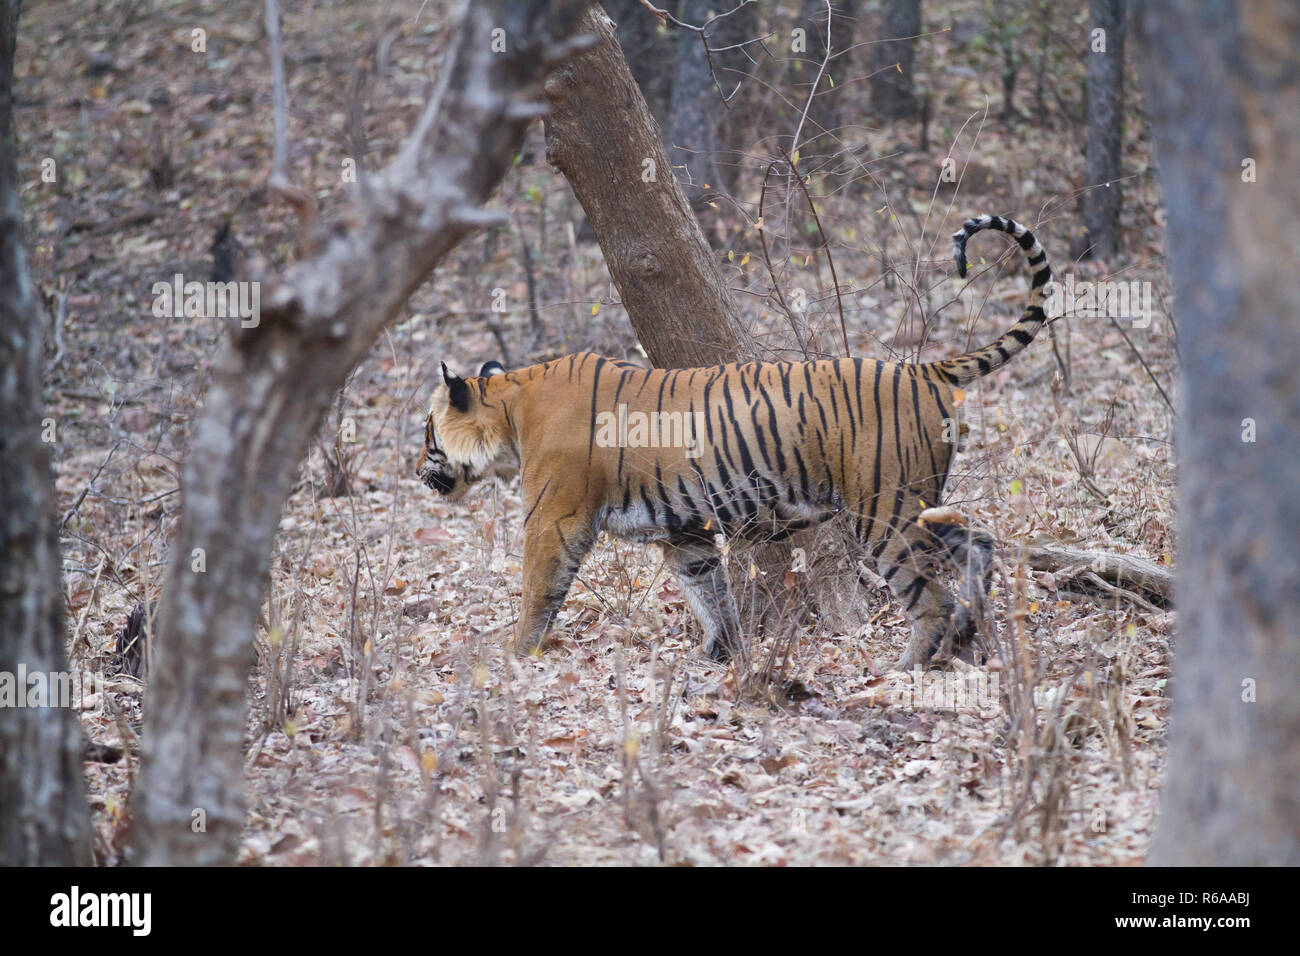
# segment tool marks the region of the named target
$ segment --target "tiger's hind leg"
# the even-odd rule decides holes
[[[925,526],[943,542],[949,562],[960,575],[960,585],[954,610],[954,629],[958,646],[969,646],[976,638],[979,623],[985,616],[996,542],[990,534],[966,523],[964,517],[954,521],[928,519]]]
[[[912,628],[912,637],[904,653],[894,666],[903,670],[926,667],[936,654],[948,657],[961,642],[955,611],[958,603],[937,579],[941,568],[948,560],[948,549],[943,539],[912,519],[876,546],[878,570],[896,598],[902,603]],[[971,621],[968,615],[961,627],[970,628]]]
[[[675,575],[685,598],[705,631],[704,651],[711,659],[721,662],[734,658],[743,661],[745,649],[737,606],[719,550],[712,542],[695,539],[673,540],[663,543],[665,562]]]

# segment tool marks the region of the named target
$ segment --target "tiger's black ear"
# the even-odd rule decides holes
[[[467,412],[469,407],[469,391],[465,381],[449,371],[444,361],[441,365],[444,378],[449,394],[449,402],[451,406],[461,412]]]
[[[485,363],[482,367],[479,374],[480,377],[486,377],[497,374],[503,373],[506,371],[503,365],[497,361],[493,360]]]

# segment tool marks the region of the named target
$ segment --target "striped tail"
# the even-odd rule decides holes
[[[941,362],[929,363],[930,367],[946,380],[955,385],[966,384],[1002,366],[1031,342],[1046,320],[1044,308],[1046,284],[1051,280],[1051,270],[1043,247],[1026,227],[1008,218],[984,215],[966,221],[954,235],[954,256],[959,276],[963,278],[967,275],[966,245],[971,236],[986,229],[993,229],[1007,233],[1014,237],[1025,254],[1032,272],[1030,293],[1023,313],[1017,323],[990,345]]]

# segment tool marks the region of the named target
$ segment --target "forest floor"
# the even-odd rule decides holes
[[[540,128],[497,198],[513,225],[465,241],[418,291],[348,384],[284,511],[250,689],[243,863],[1142,864],[1152,836],[1164,766],[1173,613],[1120,599],[1099,603],[1067,594],[1059,573],[1027,571],[1015,546],[1057,543],[1173,564],[1172,398],[1177,359],[1163,268],[1163,219],[1141,122],[1127,123],[1122,256],[1111,262],[1072,262],[1084,165],[1077,123],[998,120],[999,59],[959,42],[957,30],[926,36],[918,58],[936,102],[929,150],[917,149],[917,124],[851,127],[854,176],[833,176],[811,149],[800,160],[832,244],[852,353],[871,358],[917,357],[917,308],[928,319],[921,359],[938,359],[991,339],[1016,318],[1028,281],[1015,257],[966,286],[953,276],[948,236],[968,214],[1009,213],[1036,229],[1060,277],[1138,282],[1151,291],[1150,323],[1073,315],[1055,324],[1059,360],[1046,334],[1012,364],[970,389],[965,410],[971,433],[946,497],[1005,544],[991,603],[1000,654],[989,664],[907,674],[890,670],[909,632],[899,605],[880,592],[862,591],[859,622],[815,621],[796,632],[785,669],[775,683],[704,660],[690,613],[653,549],[601,539],[562,611],[556,645],[538,658],[504,651],[520,589],[521,515],[517,486],[487,488],[452,506],[415,479],[424,411],[441,359],[463,374],[496,357],[517,366],[579,348],[635,356],[633,331],[566,183],[545,165]],[[55,454],[73,664],[110,675],[101,710],[82,717],[89,739],[122,750],[122,759],[85,765],[101,862],[125,861],[145,684],[116,670],[118,638],[133,606],[157,595],[180,501],[181,460],[224,329],[219,318],[155,318],[153,283],[211,276],[214,234],[222,223],[273,271],[295,257],[295,218],[265,190],[271,139],[270,78],[258,2],[176,3],[138,18],[134,4],[47,3],[25,11],[16,77],[21,161],[35,275],[61,325],[49,353],[46,404],[58,430]],[[389,157],[416,116],[448,42],[442,4],[319,5],[286,11],[292,175],[329,215],[347,208],[341,161],[357,154],[351,102],[365,102],[366,169]],[[735,214],[712,227],[730,283],[756,328],[780,330],[753,224],[762,159],[798,119],[759,106],[761,120]],[[794,240],[780,254],[781,282],[813,290],[810,324],[821,347],[834,351],[840,327],[826,258]],[[364,81],[373,40],[402,23],[379,77]],[[977,16],[980,3],[931,3],[936,24]],[[538,328],[530,317],[520,235],[533,250]],[[327,496],[336,428],[349,494]],[[856,59],[835,78],[843,96],[867,97]],[[983,235],[971,243],[972,263],[993,262],[1006,245]],[[941,185],[938,172],[948,151],[971,177]],[[511,311],[491,311],[499,288]]]

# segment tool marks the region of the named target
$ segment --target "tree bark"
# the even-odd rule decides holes
[[[805,0],[797,26],[803,28],[808,36],[806,53],[791,59],[801,67],[789,77],[794,101],[801,107],[813,96],[802,134],[813,150],[832,152],[845,146],[831,137],[821,138],[830,133],[842,140],[846,134],[842,127],[854,121],[848,114],[852,105],[842,92],[837,92],[831,81],[842,83],[848,78],[850,60],[847,55],[828,62],[826,70],[814,94],[812,85],[827,54],[827,0]],[[833,0],[830,6],[829,40],[832,54],[843,54],[852,48],[859,17],[859,0]]]
[[[142,776],[134,810],[137,858],[145,864],[224,864],[234,861],[241,837],[243,756],[251,641],[279,516],[312,434],[339,387],[411,293],[445,254],[470,231],[502,220],[483,206],[516,156],[528,123],[540,113],[536,86],[548,68],[577,50],[569,38],[586,5],[582,2],[475,0],[461,5],[459,29],[436,92],[399,155],[360,192],[347,222],[319,241],[317,254],[291,266],[263,297],[260,323],[229,338],[216,362],[203,416],[196,424],[185,464],[183,514],[173,544],[155,632]]]
[[[1300,45],[1300,8],[1288,0],[1233,4],[1152,0],[1141,13],[1142,67],[1168,217],[1168,254],[1175,294],[1184,380],[1176,440],[1179,452],[1177,609],[1179,614],[1169,766],[1152,862],[1161,865],[1300,865],[1300,644],[1296,638],[1300,609],[1300,484],[1300,448],[1294,436],[1300,410],[1300,274],[1289,262],[1300,241],[1300,86],[1296,80],[1295,51]]]
[[[761,358],[763,349],[741,320],[718,264],[676,178],[667,171],[667,155],[641,93],[634,82],[607,16],[594,7],[582,27],[598,41],[569,67],[551,73],[545,91],[553,109],[546,121],[547,160],[566,177],[587,215],[636,334],[656,368],[691,368]],[[804,588],[783,586],[793,547],[814,551],[812,532],[803,532],[785,542],[757,547],[751,554],[761,577],[748,578],[749,556],[732,562],[732,584],[751,638],[761,624],[782,618],[803,601]],[[645,170],[655,170],[655,179],[646,181]]]
[[[27,266],[22,206],[17,177],[12,85],[19,0],[0,0],[0,420],[4,430],[0,434],[0,673],[15,682],[15,706],[0,705],[0,866],[91,865],[91,831],[82,773],[82,732],[74,713],[64,706],[27,706],[27,682],[17,683],[20,666],[29,674],[52,675],[69,669],[64,649],[64,604],[48,444],[42,440],[43,321]]]
[[[918,111],[913,65],[916,39],[921,32],[921,0],[885,0],[880,31],[883,41],[874,45],[872,58],[871,93],[872,105],[877,115],[886,120],[903,120],[916,118]]]
[[[1106,260],[1114,256],[1119,247],[1119,220],[1122,203],[1121,166],[1124,92],[1123,86],[1125,24],[1125,0],[1090,0],[1089,48],[1086,70],[1087,131],[1086,136],[1086,189],[1082,197],[1084,221],[1091,255]],[[1104,30],[1105,51],[1093,49],[1095,30]]]
[[[676,37],[671,32],[660,29],[657,18],[638,0],[606,0],[603,6],[617,24],[617,35],[630,69],[659,127],[665,126],[671,100],[673,71],[667,67],[674,59]]]
[[[759,67],[758,57],[764,54],[761,45],[750,42],[761,35],[758,2],[750,2],[721,18],[708,34],[715,74],[723,92],[713,91],[716,116],[715,151],[713,162],[716,188],[733,196],[746,187],[743,164],[746,150],[764,119],[762,94],[766,91],[753,79]],[[723,204],[722,211],[729,211],[729,204]],[[733,5],[723,5],[723,13]],[[726,103],[722,103],[722,95],[729,97]]]
[[[584,19],[582,31],[595,37],[597,43],[568,66],[552,73],[544,87],[553,111],[546,120],[547,161],[567,178],[587,216],[637,335],[653,364],[659,367],[696,367],[754,358],[758,351],[731,299],[714,252],[710,249],[674,174],[653,118],[622,54],[610,20],[595,6]],[[691,32],[686,38],[699,45],[699,37]]]
[[[718,112],[722,109],[721,96],[713,81],[708,54],[700,33],[678,29],[667,133],[670,160],[685,194],[693,208],[699,209],[717,191],[718,177],[715,170],[715,160],[718,147]],[[680,20],[700,27],[706,22],[712,6],[711,0],[683,0]]]

